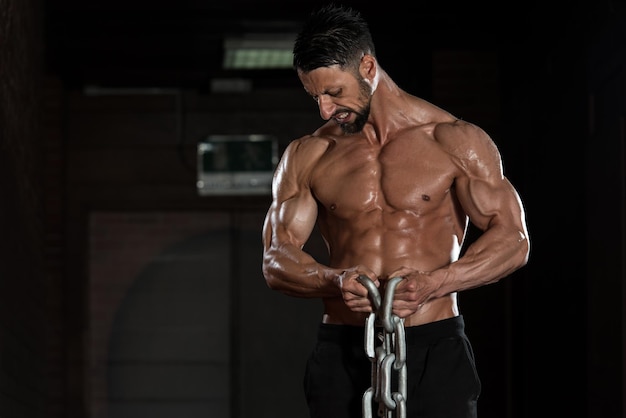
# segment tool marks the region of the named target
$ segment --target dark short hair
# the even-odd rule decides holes
[[[311,13],[296,38],[293,50],[293,65],[295,69],[308,72],[317,68],[338,65],[343,69],[351,66],[356,68],[360,62],[362,56],[366,53],[375,56],[375,48],[368,25],[359,12],[351,8],[331,3]]]

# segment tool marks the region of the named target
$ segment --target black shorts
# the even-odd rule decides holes
[[[423,325],[405,328],[407,356],[407,418],[475,418],[477,414],[477,402],[481,387],[470,342],[465,334],[463,316],[451,318]],[[320,324],[317,342],[307,362],[304,379],[304,390],[311,418],[362,418],[362,394],[371,386],[371,363],[365,352],[364,343],[364,327]]]

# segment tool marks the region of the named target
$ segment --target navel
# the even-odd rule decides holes
[[[422,200],[426,201],[430,201],[430,197],[431,196],[424,194],[421,196]]]

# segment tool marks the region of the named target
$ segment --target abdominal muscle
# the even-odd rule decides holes
[[[320,222],[321,231],[329,245],[330,253],[330,266],[334,268],[349,268],[359,265],[363,265],[377,273],[380,283],[379,294],[384,297],[384,284],[393,277],[388,276],[401,267],[406,267],[421,271],[431,271],[449,264],[458,258],[462,228],[454,223],[454,217],[448,217],[440,213],[432,213],[422,216],[399,212],[389,213],[374,211],[367,214],[363,214],[345,221],[333,216],[322,216]],[[404,326],[414,326],[452,317],[458,315],[456,292],[436,299],[432,299],[425,303],[412,315],[404,319]],[[334,298],[325,298],[323,323],[357,325],[364,325],[369,313],[353,312],[346,306],[341,296]]]

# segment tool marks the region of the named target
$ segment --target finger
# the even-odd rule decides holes
[[[372,310],[371,304],[368,299],[364,298],[355,298],[353,299],[348,301],[348,300],[345,301],[346,305],[350,310],[360,312],[371,312]]]

